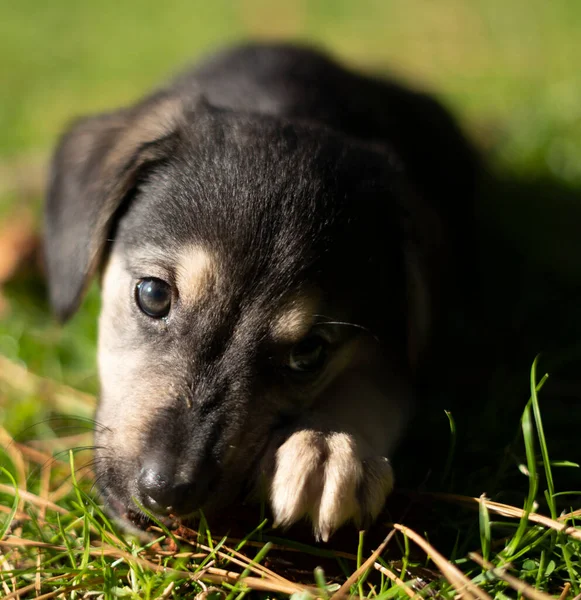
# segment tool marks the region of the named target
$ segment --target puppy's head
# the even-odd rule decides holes
[[[389,361],[405,372],[411,345],[418,342],[426,318],[421,245],[426,232],[412,231],[419,220],[417,203],[388,154],[322,128],[262,117],[242,116],[162,94],[133,109],[79,121],[63,139],[55,156],[46,214],[46,252],[51,298],[56,312],[64,319],[74,312],[92,275],[100,271],[102,283],[99,352],[101,387],[96,437],[98,482],[110,508],[121,516],[134,507],[133,498],[156,513],[188,514],[200,506],[207,510],[227,504],[257,481],[262,450],[277,430],[309,408],[333,382],[364,363]]]

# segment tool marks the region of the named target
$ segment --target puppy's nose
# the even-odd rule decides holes
[[[191,513],[202,505],[207,496],[208,487],[203,478],[195,481],[176,479],[173,470],[162,464],[149,462],[141,470],[137,484],[141,500],[146,508],[157,514],[166,514],[183,515]]]

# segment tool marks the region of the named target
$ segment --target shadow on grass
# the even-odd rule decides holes
[[[478,280],[470,301],[451,308],[447,320],[437,333],[437,350],[431,358],[424,385],[425,395],[412,426],[412,433],[398,452],[394,462],[400,485],[405,488],[452,492],[457,494],[479,496],[484,492],[490,498],[522,506],[529,480],[518,468],[526,461],[520,430],[520,417],[530,394],[530,369],[536,355],[541,354],[537,375],[539,380],[547,372],[550,376],[539,397],[551,460],[581,462],[581,448],[578,441],[581,418],[581,190],[566,187],[548,177],[531,181],[503,176],[488,186],[480,204],[477,258],[473,261]],[[581,490],[581,472],[579,468],[554,468],[556,491]],[[451,525],[445,537],[450,545],[454,544],[459,525],[457,518],[447,518],[438,511],[432,518]],[[445,410],[451,411],[456,427],[454,457],[446,474],[446,466],[450,448],[450,430]],[[580,503],[581,495],[559,497],[563,508]],[[474,542],[478,543],[477,527]]]

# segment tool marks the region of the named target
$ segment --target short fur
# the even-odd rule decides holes
[[[345,521],[367,522],[377,516],[394,482],[389,456],[402,434],[414,401],[414,372],[429,339],[429,324],[438,318],[444,294],[452,284],[452,257],[468,231],[477,171],[475,155],[445,111],[434,100],[391,83],[353,74],[317,51],[284,45],[247,45],[219,53],[131,108],[78,121],[62,139],[55,155],[46,210],[46,255],[51,299],[57,315],[65,319],[75,311],[92,276],[101,270],[103,299],[98,350],[101,393],[97,415],[96,450],[99,487],[110,510],[120,517],[137,510],[133,498],[155,511],[186,515],[201,507],[209,515],[249,495],[267,493],[276,523],[287,526],[306,516],[311,519],[316,536],[325,539]],[[317,374],[306,377],[289,370],[289,352],[310,331],[324,332],[330,356]],[[135,300],[136,284],[152,276],[172,285],[172,309],[165,319],[152,319],[140,311]]]

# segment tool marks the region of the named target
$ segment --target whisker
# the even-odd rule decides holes
[[[73,452],[73,453],[77,452],[100,449],[105,449],[105,447],[92,445],[90,446],[83,446],[68,448],[64,450],[57,452],[43,463],[30,470],[26,480],[28,484],[33,477],[37,476],[38,474],[47,469],[51,469],[57,462],[60,456]],[[97,460],[105,457],[96,457],[92,460]]]
[[[359,329],[368,334],[376,341],[380,344],[380,341],[376,334],[375,334],[368,328],[364,326],[355,323],[340,321],[328,320],[318,322],[321,324],[328,325],[342,326],[346,326],[355,328]],[[314,317],[319,318],[327,319],[331,319],[330,317],[323,315],[319,314],[315,314]]]
[[[64,454],[68,454],[71,452],[75,453],[84,451],[100,449],[105,448],[102,446],[88,445],[86,446],[80,446],[68,448],[58,452],[53,455],[53,458],[57,458]]]
[[[19,442],[24,435],[24,434],[40,425],[57,422],[68,421],[78,421],[82,424],[77,426],[81,429],[81,425],[87,425],[87,431],[96,430],[100,432],[111,431],[109,427],[104,425],[93,419],[82,417],[63,415],[56,415],[36,422],[20,430],[13,438],[15,442]],[[64,425],[54,428],[54,431],[75,428],[75,425],[72,424],[68,425]]]
[[[106,498],[111,486],[107,486],[100,490],[98,490],[97,485],[105,478],[106,474],[105,471],[95,478],[90,487],[88,493],[92,495],[100,492]]]

